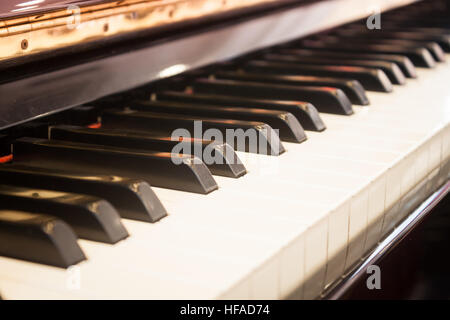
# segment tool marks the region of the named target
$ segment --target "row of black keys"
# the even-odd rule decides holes
[[[179,155],[183,160],[181,165],[173,165],[170,151],[181,141],[172,141],[169,136],[174,129],[185,128],[193,134],[195,120],[202,120],[203,129],[215,128],[223,132],[227,129],[279,130],[279,136],[271,134],[259,135],[259,146],[265,144],[271,155],[276,156],[285,152],[281,141],[300,143],[307,139],[304,130],[322,131],[326,128],[318,112],[349,115],[353,113],[352,104],[369,105],[365,90],[391,92],[394,85],[404,85],[406,78],[416,78],[415,66],[429,68],[446,59],[443,52],[450,52],[450,27],[440,25],[439,32],[427,25],[420,29],[410,29],[395,25],[380,33],[361,31],[359,25],[349,25],[329,33],[290,43],[229,62],[202,69],[122,95],[93,103],[94,107],[79,107],[64,113],[10,130],[2,139],[13,143],[13,161],[0,165],[0,209],[0,254],[8,256],[63,267],[86,259],[76,241],[77,237],[113,244],[128,236],[120,217],[154,223],[168,214],[149,185],[206,194],[218,188],[211,174],[237,178],[247,173],[229,144],[217,143],[210,151],[223,162],[209,164],[194,160],[191,154]],[[203,152],[212,141],[185,139],[182,143],[198,145]],[[237,151],[258,152],[262,151],[247,144],[234,146]],[[101,128],[92,128],[91,123],[101,123]]]

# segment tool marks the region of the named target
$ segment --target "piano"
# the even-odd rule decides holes
[[[355,278],[361,277],[380,255],[405,237],[448,195],[450,171],[450,1],[440,0],[353,1],[199,0],[46,1],[8,1],[0,6],[0,296],[5,299],[339,299]]]

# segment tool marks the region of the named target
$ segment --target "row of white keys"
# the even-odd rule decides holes
[[[357,108],[353,117],[322,115],[329,129],[322,133],[310,133],[308,141],[300,145],[286,144],[287,153],[279,157],[239,154],[250,172],[245,177],[238,179],[217,178],[221,190],[205,196],[154,188],[170,213],[169,217],[154,225],[130,221],[125,221],[131,237],[117,245],[111,246],[84,241],[79,241],[90,259],[72,272],[0,257],[0,289],[5,298],[51,298],[55,292],[62,298],[281,298],[287,296],[306,279],[304,290],[298,290],[298,297],[312,298],[318,295],[325,285],[336,279],[382,235],[385,195],[390,194],[393,202],[418,180],[419,174],[403,183],[389,183],[390,177],[402,176],[401,159],[421,145],[434,130],[439,132],[433,150],[442,151],[438,157],[442,161],[448,154],[448,131],[438,131],[448,120],[448,104],[436,84],[426,81],[441,72],[440,81],[450,80],[450,71],[441,69],[421,73],[419,80],[412,81],[405,87],[398,87],[392,95],[369,94],[373,104],[367,108]],[[437,97],[427,114],[419,103],[427,94]],[[413,167],[416,172],[430,172],[430,157],[426,155],[427,165],[424,170],[419,163]],[[34,290],[12,290],[14,282]],[[401,113],[408,114],[408,122],[398,122]],[[79,289],[76,283],[78,274],[81,280]],[[414,91],[407,92],[412,86]]]

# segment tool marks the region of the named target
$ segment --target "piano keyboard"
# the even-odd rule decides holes
[[[2,148],[0,171],[0,294],[8,299],[313,299],[346,274],[408,215],[407,207],[414,206],[449,179],[450,147],[450,80],[449,47],[450,27],[449,22],[427,18],[414,24],[424,29],[402,27],[410,21],[397,21],[394,15],[386,14],[389,36],[383,37],[384,29],[372,38],[356,23],[178,76],[8,130],[0,135],[0,141],[12,142],[12,157],[7,146]],[[215,147],[222,164],[197,163],[189,154],[179,155],[181,166],[171,163],[171,130],[191,127],[195,120],[203,120],[204,128],[233,129],[278,129],[280,136],[262,141],[269,146],[270,155],[246,145],[234,151],[224,144]],[[210,141],[197,141],[193,143],[204,149]],[[415,6],[401,10],[413,12]]]

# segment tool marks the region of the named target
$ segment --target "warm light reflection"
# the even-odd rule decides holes
[[[329,92],[333,92],[333,94],[336,90],[336,88],[330,87],[319,87],[322,89]]]
[[[3,163],[7,163],[12,161],[13,160],[13,156],[11,153],[10,155],[2,156],[0,156],[0,164]]]
[[[23,221],[35,218],[35,215],[28,213],[19,211],[11,210],[6,211],[1,209],[0,214],[3,220],[11,221],[14,222]]]
[[[172,153],[166,152],[155,152],[153,153],[152,154],[152,155],[157,157],[164,158],[168,159],[172,157]],[[185,155],[181,155],[182,158],[188,158],[191,156]]]
[[[32,6],[16,9],[10,11],[13,12],[20,12],[29,10],[34,9],[39,7],[36,5],[33,6]]]
[[[173,76],[181,73],[187,70],[188,68],[188,66],[184,64],[177,64],[166,68],[159,72],[158,76],[161,78],[164,78]]]
[[[15,6],[22,7],[32,6],[45,2],[45,0],[30,0],[32,1],[28,1],[21,3],[20,3]]]
[[[17,0],[6,6],[10,10],[0,24],[0,60],[12,59],[19,56],[29,55],[95,41],[109,37],[114,37],[127,33],[150,29],[191,20],[262,3],[278,1],[274,0],[195,0],[195,5],[191,5],[188,0],[136,0],[106,1],[72,1],[50,0]],[[191,66],[177,64],[161,71],[159,75],[162,79],[185,71]],[[67,6],[63,6],[65,2],[70,3],[83,3],[83,11],[78,15],[68,15]],[[48,13],[36,12],[32,15],[30,13],[47,7],[47,3],[56,9]],[[24,38],[31,39],[27,46],[20,46]],[[73,18],[79,18],[80,23],[72,24]],[[24,14],[31,15],[18,18],[17,14]],[[5,27],[7,24],[11,29]]]
[[[198,142],[196,143],[201,143],[204,141],[201,139],[189,137],[185,137],[179,136],[181,137],[164,137],[158,138],[164,141],[176,141],[189,143],[193,143]]]
[[[357,70],[357,68],[349,66],[337,66],[333,68],[344,71],[353,71]]]
[[[28,198],[44,199],[48,199],[63,198],[67,197],[67,193],[49,190],[39,190],[39,192],[35,191],[37,190],[29,189],[31,190],[19,188],[15,189],[14,188],[10,189],[11,194]],[[82,195],[77,195],[79,196],[78,197],[82,197]],[[77,196],[73,195],[73,196],[77,197]]]

